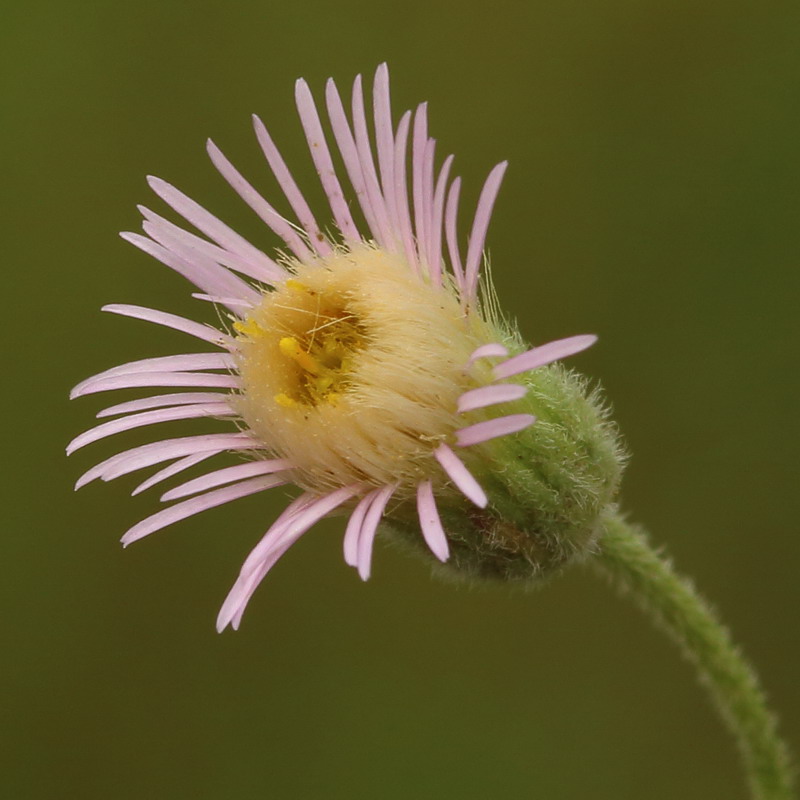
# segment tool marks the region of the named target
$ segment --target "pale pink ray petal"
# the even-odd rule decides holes
[[[385,199],[380,188],[369,138],[361,81],[359,74],[354,81],[352,99],[353,126],[356,146],[369,201],[374,214],[377,227],[372,230],[375,240],[383,247],[387,249],[395,249],[395,237]]]
[[[473,301],[476,297],[479,274],[485,240],[493,208],[508,162],[501,162],[492,169],[482,189],[479,199],[468,244],[468,249],[465,268],[465,274],[466,296],[468,301]]]
[[[373,85],[373,114],[376,146],[382,192],[386,205],[392,229],[398,238],[401,230],[401,226],[398,214],[395,192],[394,159],[394,149],[395,145],[391,115],[391,107],[388,68],[384,62],[377,68]]]
[[[254,302],[258,295],[254,290],[242,282],[240,287],[231,291],[232,287],[219,275],[205,269],[199,258],[195,259],[184,258],[157,242],[139,234],[128,232],[121,232],[120,237],[172,269],[199,288],[215,294],[231,293],[240,298],[247,298]],[[145,227],[149,229],[149,223],[144,223]],[[233,273],[228,273],[229,277],[234,278]],[[237,313],[233,307],[229,309]],[[217,269],[222,270],[222,266]]]
[[[291,462],[285,459],[267,459],[254,461],[227,467],[206,474],[186,482],[166,492],[160,499],[164,502],[170,501],[184,497],[219,486],[246,478],[286,471],[292,468]],[[285,484],[287,481],[285,476],[276,476],[275,486]]]
[[[209,453],[202,453],[186,456],[174,462],[170,465],[158,471],[137,486],[131,493],[134,496],[168,479],[193,466],[218,454],[217,452],[211,452]]]
[[[246,433],[238,432],[222,434],[207,434],[167,439],[138,446],[119,453],[106,459],[90,469],[79,478],[75,486],[76,490],[98,478],[109,481],[138,470],[184,456],[201,453],[217,454],[226,451],[257,450],[257,443]]]
[[[434,171],[436,140],[428,139],[425,148],[422,167],[422,195],[425,237],[423,242],[418,241],[418,245],[424,255],[424,259],[428,266],[428,272],[431,280],[435,280],[435,271],[433,266],[430,262],[430,255],[433,233]]]
[[[490,406],[520,399],[527,393],[527,387],[517,384],[495,384],[467,391],[459,397],[457,408],[459,414]]]
[[[237,298],[218,295],[212,295],[204,293],[192,293],[191,296],[195,299],[213,303],[213,304],[226,306],[230,309],[252,309],[256,303]],[[239,310],[233,310],[237,317],[243,317]]]
[[[238,603],[230,620],[231,627],[234,631],[238,630],[250,599],[270,571],[290,548],[313,526],[309,524],[309,526],[295,532],[291,537],[282,539],[280,543],[260,565],[257,570],[245,578],[239,594]]]
[[[100,424],[74,438],[66,448],[67,456],[89,444],[112,435],[139,427],[165,422],[203,417],[221,417],[230,416],[236,413],[227,402],[222,403],[202,404],[153,410],[126,416]]]
[[[312,524],[321,519],[358,493],[360,486],[347,486],[333,491],[311,501],[298,512],[280,535],[290,537],[305,525]],[[263,559],[268,557],[272,547],[280,543],[277,538],[266,539],[266,536],[249,554],[242,567],[241,574],[248,575],[257,569]]]
[[[333,133],[347,172],[363,213],[373,237],[379,239],[379,226],[370,199],[355,140],[349,124],[339,92],[333,80],[329,78],[326,84],[326,103]]]
[[[347,565],[352,567],[356,567],[358,562],[358,544],[365,516],[372,502],[377,494],[381,490],[376,489],[364,496],[359,502],[349,518],[343,541],[344,560]]]
[[[96,380],[121,375],[141,373],[166,371],[183,372],[207,369],[232,370],[235,366],[235,361],[228,353],[193,353],[162,357],[142,359],[117,366],[96,374],[77,384],[73,389],[74,396],[79,396],[84,389]]]
[[[465,279],[457,236],[457,215],[461,181],[460,177],[456,177],[453,181],[448,192],[445,215],[445,227],[446,237],[451,266],[455,280],[460,292],[464,292],[464,283]]]
[[[121,542],[126,546],[170,525],[196,514],[246,496],[261,492],[272,486],[272,476],[254,478],[229,486],[214,490],[205,494],[181,502],[148,517],[129,529],[123,536]]]
[[[413,271],[418,273],[418,256],[413,235],[407,185],[406,166],[406,154],[411,114],[408,110],[402,116],[399,124],[395,141],[394,162],[395,190],[395,199],[400,233],[404,249],[409,265]]]
[[[99,418],[103,418],[116,415],[136,412],[154,408],[205,403],[222,402],[228,397],[227,393],[217,392],[186,392],[157,395],[120,403],[106,408],[95,414]]]
[[[255,569],[248,573],[241,573],[237,582],[239,586],[231,600],[230,623],[233,630],[238,630],[248,603],[254,593],[265,577],[289,549],[306,533],[312,528],[317,519],[307,517],[303,519],[302,524],[292,525],[301,515],[302,510],[309,506],[310,502],[305,502],[300,510],[294,514],[292,518],[283,523],[280,529],[274,530],[274,543],[270,547],[267,553],[258,564]]]
[[[417,107],[414,118],[412,141],[412,189],[415,235],[418,253],[423,260],[427,251],[427,245],[428,237],[426,227],[425,204],[424,197],[425,191],[423,174],[426,148],[428,140],[427,131],[427,103],[422,103]]]
[[[441,248],[445,191],[454,156],[450,155],[445,160],[439,173],[433,198],[431,229],[429,244],[430,249],[428,259],[431,266],[431,272],[434,283],[439,286],[442,281],[442,267]]]
[[[579,335],[559,340],[556,340],[532,349],[514,357],[494,367],[494,373],[497,379],[505,378],[546,365],[553,362],[578,353],[593,345],[598,340],[596,335]]]
[[[296,82],[295,98],[298,111],[308,142],[310,152],[319,177],[328,199],[336,223],[345,239],[351,241],[359,241],[360,237],[343,194],[341,186],[335,173],[334,167],[314,101],[307,83],[302,78]]]
[[[500,417],[477,423],[455,431],[457,445],[461,447],[466,447],[482,443],[491,439],[504,436],[521,431],[533,424],[536,420],[535,416],[528,414],[517,414]]]
[[[254,114],[252,119],[256,136],[266,159],[274,175],[316,252],[323,256],[329,255],[332,251],[330,244],[320,228],[310,208],[279,151],[262,120]]]
[[[224,267],[204,253],[202,249],[154,222],[145,221],[141,224],[143,229],[150,239],[137,234],[122,232],[121,237],[179,273],[202,290],[214,295],[235,297],[238,301],[246,301],[251,305],[257,304],[262,294],[233,272]],[[237,314],[236,306],[230,309]]]
[[[305,260],[311,256],[311,251],[290,223],[276,211],[274,207],[258,193],[254,187],[248,182],[214,143],[210,138],[207,142],[207,151],[214,165],[228,183],[270,229],[286,243],[298,259]]]
[[[462,493],[477,506],[484,509],[488,504],[488,499],[484,491],[460,459],[444,442],[434,452],[434,456],[448,476]]]
[[[100,310],[157,324],[174,329],[194,337],[227,349],[231,348],[232,338],[226,334],[211,326],[186,319],[177,315],[148,308],[129,304],[107,304]]]
[[[148,182],[153,191],[178,213],[222,247],[237,255],[263,274],[263,280],[270,283],[285,280],[286,271],[265,254],[174,186],[159,178],[148,176]]]
[[[184,231],[174,225],[172,230],[167,226],[145,218],[142,222],[142,230],[151,238],[140,242],[135,242],[136,234],[120,234],[125,238],[186,277],[200,288],[212,294],[227,295],[253,303],[257,302],[262,294],[236,273],[221,264],[207,252],[202,239],[196,236],[193,240],[186,236]],[[193,276],[197,276],[200,280],[195,281]]]
[[[361,528],[358,544],[357,562],[359,575],[363,581],[369,580],[371,571],[371,562],[373,545],[378,526],[386,506],[396,488],[396,485],[389,485],[380,489],[371,503]]]
[[[499,343],[490,343],[480,346],[473,351],[465,367],[470,368],[478,359],[493,357],[504,357],[508,355],[508,351],[506,347]]]
[[[438,512],[430,480],[426,480],[417,485],[417,503],[418,515],[423,536],[430,549],[437,558],[444,563],[449,557],[449,547],[446,535],[442,526]]]
[[[188,247],[200,252],[220,265],[264,283],[274,283],[275,281],[269,280],[262,269],[256,269],[247,261],[241,257],[178,226],[140,203],[137,207],[145,220],[167,233]]]
[[[236,361],[230,354],[222,352],[211,352],[209,353],[189,353],[140,359],[116,366],[94,376],[95,377],[109,377],[115,375],[157,371],[172,371],[181,372],[207,369],[230,370],[235,367]]]
[[[269,570],[294,542],[290,540],[284,547],[271,549],[272,557],[264,560],[258,569],[246,575],[241,572],[225,599],[217,617],[217,631],[221,633],[233,620],[233,628],[238,629],[238,624],[249,600],[255,590]],[[261,541],[269,538],[274,542],[286,528],[287,524],[297,516],[299,512],[311,502],[313,496],[306,493],[292,501],[272,524]],[[302,533],[297,536],[298,540]]]
[[[199,372],[153,372],[121,375],[94,380],[79,392],[73,392],[72,398],[95,393],[120,389],[147,387],[188,387],[227,388],[234,389],[239,387],[239,382],[234,376]]]

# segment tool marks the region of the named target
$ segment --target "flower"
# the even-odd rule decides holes
[[[153,192],[204,236],[195,235],[142,206],[144,235],[124,232],[121,236],[187,278],[201,291],[193,296],[218,306],[223,329],[154,309],[110,304],[104,310],[173,328],[213,346],[214,351],[144,359],[109,369],[76,385],[71,397],[118,389],[161,387],[188,390],[145,397],[107,407],[97,417],[113,417],[73,439],[67,453],[121,431],[168,421],[205,417],[227,420],[228,431],[160,440],[121,452],[85,472],[75,487],[168,463],[133,490],[134,495],[222,453],[238,453],[246,459],[193,478],[165,492],[162,501],[180,501],[134,525],[121,539],[127,545],[193,514],[288,483],[302,489],[250,553],[218,616],[218,629],[237,628],[250,597],[272,566],[315,522],[339,510],[348,512],[343,557],[366,580],[370,574],[373,543],[381,518],[443,563],[458,549],[457,569],[486,572],[489,555],[500,565],[519,552],[534,571],[548,563],[561,564],[578,546],[539,533],[553,523],[571,531],[575,522],[545,508],[572,505],[591,521],[615,491],[615,476],[585,477],[588,450],[602,461],[610,446],[585,445],[593,436],[581,431],[567,438],[575,451],[563,456],[553,443],[568,428],[561,395],[577,398],[575,418],[592,427],[603,413],[568,372],[541,368],[592,345],[596,336],[575,336],[528,349],[499,317],[488,286],[479,294],[485,235],[507,163],[498,164],[489,174],[479,198],[464,258],[456,236],[460,178],[450,179],[452,155],[436,170],[424,103],[392,124],[387,67],[379,66],[373,86],[374,146],[370,136],[359,75],[353,86],[351,124],[334,81],[328,80],[325,96],[331,130],[364,221],[357,221],[337,174],[314,100],[304,80],[296,82],[297,107],[315,166],[328,199],[336,232],[320,226],[263,123],[253,117],[259,144],[300,225],[284,218],[209,140],[207,153],[225,180],[282,241],[284,249],[268,256],[166,181],[148,178]],[[530,458],[543,476],[534,531],[514,509],[525,506],[514,470]],[[561,469],[574,461],[577,479],[551,476],[535,448],[553,451]],[[538,440],[520,435],[537,420],[532,410],[544,411],[546,429]],[[592,542],[589,522],[581,519],[580,545]],[[548,377],[537,389],[529,376],[533,369]],[[583,498],[584,484],[596,487],[591,503]],[[525,457],[500,442],[529,448]],[[478,567],[469,567],[470,551],[477,554]],[[558,485],[555,502],[544,497]]]

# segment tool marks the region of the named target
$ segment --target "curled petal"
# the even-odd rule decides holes
[[[445,444],[441,444],[434,452],[434,456],[452,481],[465,496],[479,507],[484,509],[488,504],[488,499],[484,491],[457,455]]]
[[[424,538],[432,552],[440,561],[445,562],[449,557],[449,548],[448,541],[440,520],[432,487],[431,480],[420,482],[417,489],[417,506],[419,519]]]

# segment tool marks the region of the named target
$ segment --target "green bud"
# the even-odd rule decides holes
[[[538,422],[519,433],[491,440],[464,459],[491,501],[486,509],[478,509],[457,492],[437,493],[440,515],[450,543],[450,558],[444,565],[435,560],[421,538],[413,504],[405,503],[382,523],[391,540],[423,556],[435,566],[436,573],[455,578],[522,582],[547,577],[571,562],[595,552],[603,513],[614,506],[626,457],[615,425],[608,418],[608,409],[598,389],[590,389],[586,378],[558,363],[521,375],[519,381],[529,388],[525,398],[517,403],[514,410],[534,414]]]

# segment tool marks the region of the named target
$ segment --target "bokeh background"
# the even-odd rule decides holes
[[[607,0],[468,3],[437,0],[307,2],[140,0],[136,3],[31,0],[6,4],[1,14],[4,297],[3,491],[0,795],[10,798],[460,798],[744,800],[735,752],[687,665],[635,609],[582,567],[533,594],[463,589],[432,582],[424,565],[378,546],[373,580],[363,585],[340,558],[341,522],[322,525],[292,550],[259,591],[238,634],[213,632],[215,614],[245,555],[276,514],[283,498],[255,497],[185,522],[123,552],[116,539],[132,523],[156,509],[156,496],[127,497],[135,479],[71,492],[76,476],[117,449],[148,440],[140,431],[95,445],[66,460],[62,447],[90,424],[104,397],[67,403],[69,385],[117,362],[184,349],[182,336],[98,312],[105,302],[133,302],[212,319],[179,278],[117,238],[116,232],[138,226],[137,202],[154,203],[143,178],[150,172],[171,180],[267,249],[275,242],[216,174],[204,155],[204,138],[211,135],[255,183],[274,195],[249,125],[249,113],[261,113],[304,186],[317,186],[292,104],[292,81],[304,75],[319,95],[328,74],[344,83],[388,60],[396,111],[429,99],[433,133],[456,158],[471,203],[488,168],[504,157],[512,162],[489,235],[498,295],[533,343],[594,330],[602,342],[574,363],[605,385],[632,453],[623,502],[712,600],[758,668],[795,751],[800,747],[798,467],[798,186],[800,182],[800,4],[727,0]],[[188,423],[165,432],[179,436],[202,428]]]

